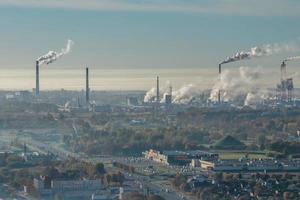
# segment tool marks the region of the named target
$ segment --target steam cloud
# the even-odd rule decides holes
[[[156,87],[152,87],[149,91],[147,91],[146,95],[144,97],[144,102],[153,102],[155,101],[156,103]],[[165,101],[165,96],[170,93],[169,92],[170,83],[168,80],[162,88],[160,88],[160,95],[161,103]]]
[[[254,47],[250,49],[251,50],[245,52],[243,51],[239,52],[232,56],[227,58],[222,62],[219,64],[224,64],[238,61],[247,59],[251,59],[251,58],[267,56],[271,55],[285,51],[290,51],[294,49],[292,46],[288,45],[284,45],[274,44],[273,45],[267,44],[269,45],[264,45],[261,47]]]
[[[240,67],[238,77],[226,69],[216,82],[211,91],[209,98],[210,101],[214,102],[218,102],[218,94],[221,90],[221,98],[225,101],[230,101],[236,98],[241,95],[246,95],[244,101],[244,105],[251,105],[263,101],[264,99],[271,98],[272,94],[265,90],[261,88],[257,84],[257,80],[261,78],[263,74],[259,68]],[[292,51],[299,50],[299,45],[294,43],[290,44],[270,44],[264,45],[260,47],[254,47],[247,51],[243,51],[239,52],[232,56],[227,58],[219,64],[224,64],[238,61],[243,60],[272,55],[282,52],[287,52]],[[193,84],[187,84],[176,90],[172,92],[173,103],[183,104],[187,104],[191,102],[201,94],[200,88]],[[146,94],[144,98],[144,102],[151,102],[156,100],[156,88],[152,87]],[[165,89],[160,90],[162,98],[161,102],[163,102],[166,94],[170,93]],[[285,61],[300,59],[300,55],[295,57],[288,57]]]
[[[193,84],[188,84],[181,87],[181,88],[173,92],[173,103],[182,104],[187,104],[191,102],[194,98],[200,94],[201,94],[201,92],[199,88]]]
[[[201,93],[200,88],[193,84],[185,84],[177,90],[173,91],[172,92],[172,103],[181,104],[187,104],[191,102],[195,97],[200,95]],[[154,87],[147,92],[144,98],[144,102],[155,102],[156,100],[156,88]],[[161,103],[164,103],[165,101],[165,96],[169,94],[170,94],[169,88],[170,84],[171,83],[167,82],[164,87],[163,86],[160,90]]]
[[[254,102],[258,102],[268,97],[267,96],[266,92],[259,88],[256,81],[263,77],[263,73],[262,73],[260,68],[239,67],[238,75],[234,75],[231,71],[227,70],[224,71],[219,80],[218,79],[212,89],[209,99],[213,102],[218,102],[218,94],[221,90],[221,98],[225,101],[231,101],[238,97],[239,95],[246,94],[245,105],[252,104]]]
[[[259,85],[258,80],[263,80],[264,76],[262,69],[258,67],[254,68],[248,67],[240,67],[237,73],[229,70],[225,70],[221,77],[215,83],[211,91],[209,98],[211,102],[218,102],[218,95],[219,89],[221,92],[221,98],[226,102],[234,101],[239,99],[243,101],[244,105],[250,106],[255,105],[262,102],[266,99],[270,99],[272,97],[272,93]],[[172,103],[177,104],[189,104],[195,102],[200,98],[203,93],[200,88],[195,84],[186,84],[178,89],[172,92]],[[144,102],[156,102],[156,88],[152,87],[146,94],[144,98]],[[163,87],[160,91],[161,103],[164,103],[166,94],[170,94],[168,89],[169,83],[166,84],[168,85]]]
[[[284,62],[289,61],[297,60],[300,59],[300,56],[296,56],[292,57],[289,57],[284,60]]]
[[[156,100],[156,88],[154,87],[152,88],[148,91],[147,92],[145,96],[144,97],[144,102],[152,102]]]
[[[55,61],[59,58],[67,54],[71,51],[71,49],[74,44],[75,43],[71,40],[68,40],[66,47],[61,50],[60,52],[50,51],[46,54],[38,58],[37,61],[38,61],[40,65],[47,64],[47,65],[54,62]]]
[[[267,94],[269,93],[265,90],[258,90],[254,91],[248,92],[244,101],[244,105],[248,106],[252,106],[258,104],[256,103],[261,103],[263,100],[268,99],[271,95],[272,94]]]

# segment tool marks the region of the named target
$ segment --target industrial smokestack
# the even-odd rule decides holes
[[[36,61],[36,89],[35,87],[36,96],[39,96],[39,61]]]
[[[158,105],[160,102],[160,97],[159,84],[159,76],[157,76],[157,83],[156,96],[156,101]]]
[[[221,64],[219,64],[219,78],[221,82],[221,75],[222,71]],[[219,88],[218,95],[218,101],[220,104],[221,100],[221,91]]]
[[[169,93],[165,94],[164,99],[165,97],[165,102],[166,106],[170,106],[172,103],[172,86],[170,86],[169,89]]]
[[[286,79],[286,64],[284,60],[281,65],[281,81],[282,81]]]
[[[89,100],[90,102],[89,98],[89,94],[90,90],[89,85],[89,68],[86,68],[86,104],[89,104]]]
[[[36,64],[36,89],[35,87],[36,92],[36,96],[39,96],[40,89],[39,82],[39,67],[45,64],[49,65],[50,64],[54,62],[61,57],[67,54],[71,51],[71,47],[75,44],[74,43],[72,40],[68,40],[66,47],[62,49],[61,50],[60,52],[50,51],[46,54],[38,58],[37,57]]]

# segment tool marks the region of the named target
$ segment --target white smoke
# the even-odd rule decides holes
[[[144,102],[156,102],[156,96],[157,94],[156,87],[152,87],[151,89],[147,91],[146,95],[144,97]],[[160,95],[159,93],[160,97],[160,101],[161,103],[165,102],[165,97],[168,93],[169,94],[170,83],[171,82],[167,81],[166,82],[162,88],[160,88]]]
[[[181,104],[186,104],[190,103],[193,99],[201,94],[201,90],[196,85],[192,84],[185,84],[177,90],[173,91],[172,92],[172,103]],[[161,103],[164,103],[166,95],[170,95],[170,83],[171,82],[167,81],[164,86],[160,89],[160,93]],[[155,102],[156,100],[156,88],[154,87],[152,87],[146,94],[144,97],[144,102]]]
[[[290,51],[294,49],[295,48],[288,45],[284,45],[274,44],[273,45],[267,44],[269,45],[264,45],[261,47],[254,47],[249,50],[250,51],[243,52],[245,51],[238,52],[232,56],[227,58],[222,62],[219,64],[224,64],[238,61],[247,59],[251,59],[251,58],[267,56],[271,55],[285,51]]]
[[[66,47],[61,50],[60,52],[50,51],[46,54],[38,58],[37,61],[38,61],[40,65],[47,64],[47,65],[54,62],[55,61],[59,58],[63,56],[64,55],[68,54],[71,50],[71,49],[74,44],[75,43],[71,40],[68,40]]]
[[[212,89],[209,99],[210,100],[214,102],[218,102],[218,94],[220,90],[221,92],[221,99],[224,101],[232,101],[239,96],[245,94],[249,95],[248,99],[252,96],[249,93],[257,92],[259,87],[260,88],[258,84],[257,85],[257,80],[263,78],[263,73],[262,73],[260,68],[258,68],[240,67],[237,75],[233,73],[233,72],[229,70],[225,70],[223,74],[219,78],[216,82]]]
[[[200,89],[195,85],[193,84],[188,84],[181,87],[181,88],[177,90],[172,93],[173,99],[172,103],[183,104],[187,104],[191,102],[195,97],[200,95],[201,93]]]
[[[155,101],[156,97],[156,88],[154,87],[152,88],[148,91],[147,92],[145,96],[144,97],[144,102],[151,102]]]
[[[169,91],[171,90],[170,88],[171,86],[170,81],[166,81],[165,85],[163,86],[161,90],[162,94],[162,95],[160,103],[164,103],[166,99],[166,95],[172,95],[170,94],[174,92]]]
[[[295,60],[300,59],[300,56],[292,56],[294,57],[289,57],[284,60],[284,62],[288,61],[292,61]]]
[[[257,91],[248,92],[244,101],[244,105],[247,106],[251,106],[259,104],[257,103],[262,103],[263,101],[264,100],[270,97],[270,93],[269,95],[268,92],[264,90],[255,90]]]

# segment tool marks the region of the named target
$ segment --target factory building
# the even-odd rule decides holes
[[[86,92],[85,90],[86,94],[86,105],[89,105],[90,101],[90,94],[89,79],[89,68],[86,68]]]
[[[39,61],[36,61],[36,83],[35,92],[36,96],[39,96],[40,91],[39,76]]]
[[[34,187],[37,191],[41,195],[43,199],[53,199],[54,195],[58,194],[62,195],[64,199],[89,199],[96,192],[104,188],[101,180],[100,179],[92,180],[85,180],[87,179],[79,180],[72,180],[56,179],[52,180],[50,177],[46,176],[40,176],[39,178],[35,178],[34,181]],[[24,189],[26,193],[26,188],[24,188]]]
[[[127,105],[130,106],[138,106],[139,105],[138,98],[136,97],[127,97]]]
[[[172,105],[172,86],[170,86],[169,91],[169,93],[165,95],[165,103],[166,109],[170,109]]]
[[[166,106],[170,106],[172,103],[172,95],[166,95],[165,98],[165,102]]]
[[[293,92],[294,88],[293,79],[291,78],[287,78],[286,71],[286,64],[284,60],[281,65],[281,79],[280,84],[277,85],[277,99],[281,101],[282,102],[291,102],[293,99]]]
[[[105,105],[92,105],[91,108],[92,111],[98,113],[111,113],[113,110],[111,106],[112,105],[108,105],[109,104]]]

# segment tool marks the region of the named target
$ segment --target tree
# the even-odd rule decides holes
[[[223,173],[223,180],[226,182],[232,182],[233,180],[233,174],[231,174]]]
[[[96,170],[98,174],[104,174],[105,172],[104,164],[102,163],[97,163],[96,166]]]
[[[252,198],[247,194],[241,196],[237,199],[240,200],[249,200]]]
[[[294,193],[290,192],[287,192],[287,191],[283,193],[283,199],[286,200],[294,199]]]
[[[63,198],[60,194],[56,193],[53,198],[55,200],[63,200]]]
[[[185,192],[188,192],[190,189],[189,185],[185,182],[180,185],[180,189]]]
[[[253,190],[254,188],[254,193],[257,197],[263,190],[263,188],[260,182],[257,182],[254,187]]]
[[[223,173],[221,172],[219,173],[217,173],[213,174],[213,179],[217,182],[219,182],[223,180]]]
[[[157,195],[151,195],[146,199],[149,200],[166,200],[162,197]]]
[[[143,195],[137,192],[132,192],[125,194],[122,199],[125,200],[147,200],[147,198]]]
[[[112,180],[112,178],[111,174],[106,174],[105,177],[107,183],[109,186]]]
[[[177,174],[173,180],[172,183],[175,187],[179,187],[182,185],[180,184],[186,183],[186,177],[185,176],[181,174]]]
[[[261,134],[261,136],[260,134],[257,140],[258,144],[259,145],[261,150],[264,150],[265,148],[266,139],[265,135]]]
[[[206,188],[202,190],[199,197],[200,200],[212,200],[212,196],[213,192],[211,188]]]

